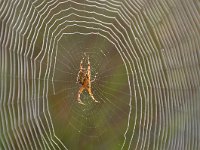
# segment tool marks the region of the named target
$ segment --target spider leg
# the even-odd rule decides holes
[[[95,81],[98,73],[96,73],[94,78],[91,82],[91,83]]]
[[[87,72],[89,79],[90,83],[88,84],[91,84],[92,81],[93,83],[96,79],[96,75],[99,73],[96,73],[94,78],[91,82],[91,69],[89,68],[91,68],[89,59],[89,55],[88,57],[88,65]],[[90,86],[92,85],[88,85]]]
[[[91,72],[90,66],[89,55],[88,58],[88,64],[87,73],[89,77],[89,81],[90,80]]]
[[[83,65],[84,57],[83,57],[80,63],[80,70],[82,70],[83,69]]]
[[[80,96],[84,89],[84,88],[85,87],[81,86],[78,92],[78,98],[77,99],[79,104],[86,105],[81,101]]]
[[[77,83],[78,83],[79,76],[80,72],[83,72],[81,71],[85,68],[83,68],[83,63],[84,57],[83,57],[80,63],[80,69],[78,73],[77,80],[76,84]]]
[[[88,88],[87,89],[87,90],[89,94],[94,101],[95,102],[99,103],[99,101],[97,101],[94,97],[90,87]]]
[[[88,57],[88,66],[87,70],[88,80],[89,81],[88,86],[91,87],[91,71],[90,66],[89,55]]]

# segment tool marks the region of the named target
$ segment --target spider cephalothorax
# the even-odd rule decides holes
[[[80,96],[84,89],[86,89],[91,97],[95,102],[99,102],[94,98],[91,87],[91,83],[95,81],[96,77],[91,81],[91,74],[90,65],[89,56],[88,58],[88,65],[87,69],[85,68],[83,68],[83,64],[84,58],[81,60],[80,65],[80,69],[78,73],[77,80],[78,83],[82,85],[81,86],[78,92],[78,103],[83,104],[85,104],[81,101]]]
[[[85,81],[89,79],[87,72],[87,70],[83,69],[79,71],[77,81],[79,83],[82,85],[84,85]]]

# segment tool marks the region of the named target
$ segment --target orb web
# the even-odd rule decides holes
[[[152,0],[148,1],[136,0],[128,0],[122,1],[114,0],[102,1],[86,0],[82,1],[76,0],[25,1],[1,0],[0,5],[0,106],[0,149],[142,149],[199,149],[199,49],[200,35],[199,22],[199,1],[186,0],[180,1]],[[81,95],[81,99],[86,105],[77,104],[77,96],[80,85],[76,83],[80,62],[83,57],[89,57],[91,65],[91,77],[96,79],[92,84],[93,96],[100,102],[96,104],[85,90]],[[83,66],[87,66],[86,59]]]

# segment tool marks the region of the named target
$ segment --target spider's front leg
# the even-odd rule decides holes
[[[83,65],[84,57],[83,57],[80,63],[80,67],[77,78],[77,82],[76,83],[80,82],[78,81],[80,76],[80,74],[83,70]]]
[[[83,65],[84,57],[83,57],[80,63],[80,70],[82,70],[83,69]]]
[[[89,94],[94,101],[95,102],[99,103],[98,102],[94,97],[91,89],[91,73],[90,66],[89,55],[88,57],[88,66],[87,70],[88,78],[89,82],[88,87],[87,89]]]
[[[89,83],[88,81],[88,86],[91,87],[91,71],[90,66],[89,55],[88,58],[88,66],[87,71],[88,79]]]
[[[88,65],[87,72],[89,79],[90,82],[91,75],[91,71],[90,66],[89,55],[88,57]]]
[[[96,79],[96,77],[98,73],[96,73],[94,78],[95,79],[91,80],[91,71],[90,67],[91,69],[90,65],[89,56],[88,57],[88,67],[87,71],[89,72],[87,72],[89,79],[90,83],[94,82]]]

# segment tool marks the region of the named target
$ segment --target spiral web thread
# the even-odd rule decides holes
[[[56,94],[56,89],[55,84],[57,80],[54,75],[60,70],[57,68],[59,49],[59,42],[63,36],[78,35],[82,36],[97,35],[115,47],[116,53],[119,54],[126,72],[129,98],[127,102],[128,108],[128,112],[126,118],[126,128],[121,136],[123,139],[118,149],[200,149],[199,140],[200,131],[199,112],[199,81],[199,77],[200,21],[200,5],[199,1],[187,0],[151,0],[147,1],[137,0],[129,0],[121,1],[111,0],[105,1],[101,0],[95,1],[91,0],[81,1],[54,0],[46,1],[37,0],[33,1],[9,0],[0,0],[0,47],[0,121],[0,149],[68,149],[67,144],[60,137],[56,135],[48,103],[49,87],[53,86],[53,93]],[[104,97],[104,90],[102,93],[100,88],[99,97]],[[71,56],[74,60],[79,54],[78,52]],[[110,102],[113,100],[107,98]]]

